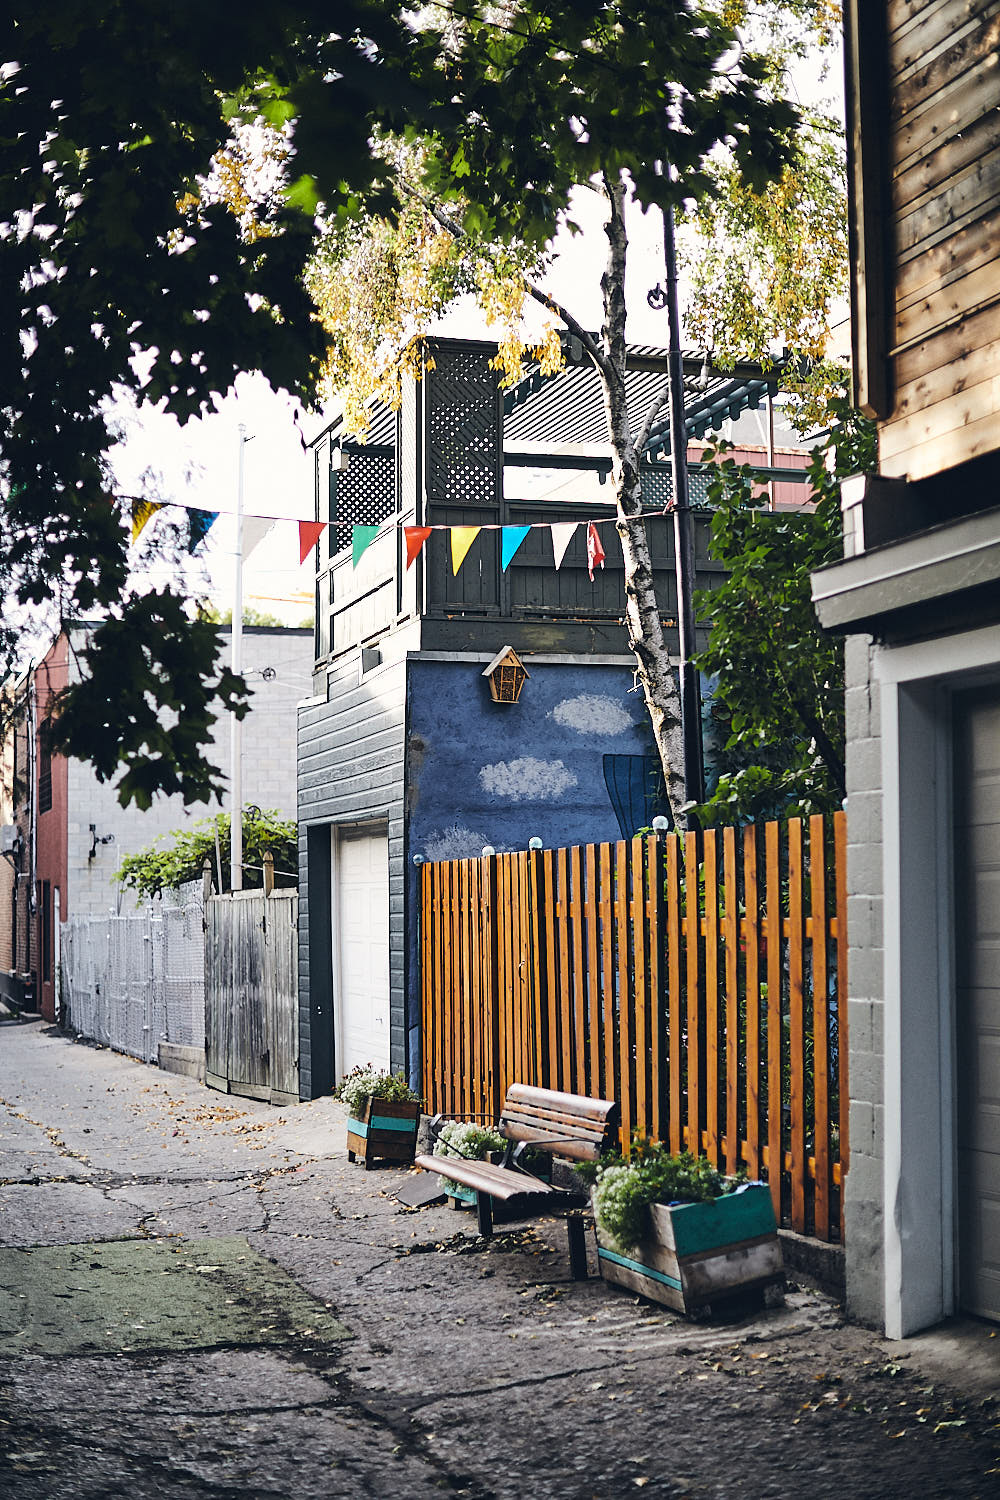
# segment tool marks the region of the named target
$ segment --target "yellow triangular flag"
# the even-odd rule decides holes
[[[131,505],[131,538],[133,545],[149,520],[162,507],[162,503],[143,499],[134,498]]]
[[[481,528],[477,526],[450,527],[453,574],[457,574],[470,548]]]

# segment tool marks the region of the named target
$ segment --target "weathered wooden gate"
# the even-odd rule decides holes
[[[282,1105],[298,1101],[298,1022],[297,891],[250,891],[211,897],[206,904],[205,963],[206,1050],[206,1084],[217,1089]]]

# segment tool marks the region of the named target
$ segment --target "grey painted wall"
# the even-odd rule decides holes
[[[403,928],[404,887],[403,762],[404,752],[405,664],[401,657],[361,677],[357,654],[340,659],[328,672],[326,698],[309,700],[300,707],[298,739],[298,810],[300,834],[300,1096],[308,1099],[330,1090],[337,1066],[331,1052],[333,990],[330,982],[329,881],[331,841],[338,828],[372,824],[386,828],[389,840],[390,960],[390,1049],[393,1068],[406,1067]]]
[[[845,1191],[845,1243],[848,1310],[853,1319],[881,1327],[884,1315],[884,1113],[883,1064],[884,1046],[882,774],[879,686],[872,673],[872,643],[869,636],[848,636],[846,643],[846,770],[848,797],[848,998],[850,1106],[849,1113],[850,1162]]]

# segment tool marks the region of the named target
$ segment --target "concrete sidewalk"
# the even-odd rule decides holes
[[[598,1281],[570,1282],[561,1224],[502,1231],[484,1247],[470,1217],[438,1208],[404,1210],[392,1194],[406,1174],[349,1165],[344,1148],[344,1110],[329,1098],[282,1111],[222,1095],[35,1026],[1,1024],[0,1049],[0,1494],[13,1500],[107,1497],[420,1497],[450,1493],[490,1500],[518,1497],[721,1496],[992,1496],[1000,1491],[1000,1358],[993,1329],[968,1322],[902,1345],[845,1325],[834,1302],[800,1285],[782,1307],[735,1323],[691,1324]]]

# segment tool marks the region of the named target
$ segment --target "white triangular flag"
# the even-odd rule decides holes
[[[566,523],[552,523],[551,528],[555,567],[557,571],[561,565],[573,536],[578,528],[579,522],[568,522]]]
[[[246,516],[243,519],[243,561],[247,561],[254,550],[264,538],[275,524],[275,518]]]

